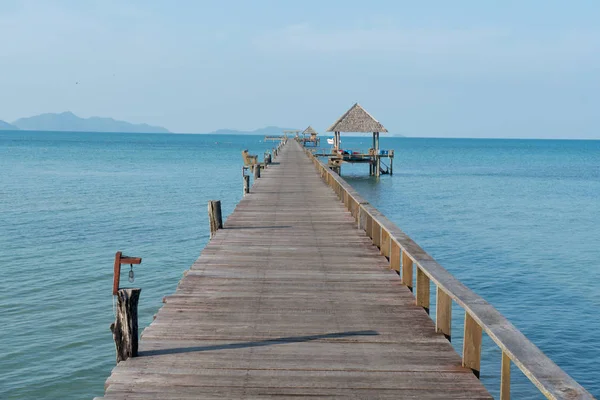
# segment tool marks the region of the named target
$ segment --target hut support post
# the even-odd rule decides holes
[[[138,307],[139,297],[141,292],[141,288],[132,288],[128,289],[120,289],[117,293],[117,309],[115,322],[110,326],[116,346],[116,355],[117,365],[120,361],[124,361],[131,357],[136,357],[138,353]]]
[[[208,211],[210,230],[210,238],[212,239],[218,230],[223,228],[222,216],[221,209],[221,202],[217,200],[212,200],[208,202]]]
[[[379,132],[374,132],[373,135],[374,146],[375,152],[375,176],[379,177],[380,175],[381,168],[380,163],[380,157],[379,152],[380,154],[379,147]]]

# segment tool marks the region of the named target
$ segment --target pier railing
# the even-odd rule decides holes
[[[502,351],[500,400],[510,400],[510,367],[511,361],[523,372],[548,399],[593,399],[592,395],[559,367],[490,304],[462,283],[439,264],[415,242],[379,211],[363,198],[343,179],[329,168],[309,151],[305,149],[305,153],[312,161],[323,179],[334,191],[355,219],[359,229],[364,230],[385,257],[389,259],[391,268],[401,276],[402,283],[415,293],[415,302],[429,313],[430,305],[430,285],[432,281],[436,288],[435,317],[435,330],[451,340],[452,322],[451,314],[453,301],[465,310],[464,335],[462,357],[462,366],[470,368],[479,377],[481,354],[482,331],[486,333],[498,346]],[[416,285],[413,274],[416,268]]]

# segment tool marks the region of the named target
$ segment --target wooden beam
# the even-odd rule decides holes
[[[114,263],[113,280],[113,289],[112,293],[113,295],[117,295],[119,289],[121,264],[121,259],[122,253],[121,251],[117,251],[115,257]]]
[[[137,257],[121,256],[120,263],[123,264],[141,264],[142,258]]]

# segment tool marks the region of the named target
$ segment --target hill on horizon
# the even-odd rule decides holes
[[[18,127],[17,127],[2,120],[0,120],[0,130],[19,130]]]
[[[79,132],[110,132],[133,133],[171,133],[166,128],[144,124],[134,124],[127,122],[104,117],[98,117],[82,118],[77,116],[71,112],[67,111],[62,113],[47,113],[25,118],[21,118],[12,123],[16,128],[24,130]]]

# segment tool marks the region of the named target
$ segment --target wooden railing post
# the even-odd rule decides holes
[[[402,251],[402,274],[401,279],[402,283],[408,287],[413,292],[413,260],[408,256],[406,252]]]
[[[502,354],[501,369],[501,381],[500,400],[510,400],[510,369],[511,361],[508,355],[503,350]]]
[[[210,230],[210,238],[212,239],[218,230],[223,228],[222,216],[221,209],[221,202],[217,200],[212,200],[208,202],[208,211]]]
[[[381,226],[378,222],[374,220],[372,224],[373,231],[372,234],[373,244],[379,248],[381,248]]]
[[[423,307],[428,315],[430,311],[430,280],[428,276],[417,265],[416,282],[416,305]]]
[[[452,304],[452,300],[448,294],[447,294],[438,286],[436,290],[436,332],[443,333],[446,338],[451,342],[451,326]]]
[[[480,376],[481,347],[482,335],[482,328],[470,315],[468,311],[465,311],[464,335],[463,350],[462,365],[471,369],[478,379]]]
[[[382,227],[381,230],[381,242],[380,253],[384,256],[389,260],[390,256],[390,236],[388,232]]]
[[[391,241],[390,260],[390,269],[391,269],[395,271],[399,274],[400,274],[400,266],[401,264],[400,259],[400,255],[401,251],[400,247],[395,241]]]

